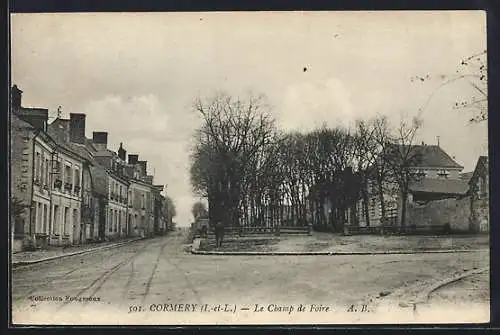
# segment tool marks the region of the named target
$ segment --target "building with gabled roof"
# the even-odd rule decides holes
[[[27,108],[22,106],[22,91],[14,85],[11,92],[11,148],[11,170],[15,170],[11,175],[13,183],[13,196],[16,197],[18,173],[16,163],[21,160],[20,173],[24,185],[30,185],[29,193],[24,197],[25,215],[20,218],[15,218],[14,234],[17,239],[29,239],[35,247],[43,247],[47,245],[62,245],[77,244],[82,241],[81,219],[82,203],[82,174],[85,158],[78,151],[73,149],[68,143],[49,133],[48,116],[48,110],[41,108]],[[14,250],[18,247],[19,243],[15,243]]]
[[[392,149],[388,149],[391,156],[391,150],[399,150],[399,155],[394,153],[393,157],[407,157],[410,164],[410,171],[414,173],[416,179],[410,183],[409,188],[408,202],[424,202],[452,198],[458,198],[466,196],[468,189],[467,182],[460,178],[463,166],[456,162],[454,158],[447,154],[443,148],[438,145],[428,145],[422,142],[421,144],[408,146],[393,144]],[[381,224],[382,216],[382,205],[375,185],[375,181],[370,181],[368,194],[370,194],[368,206],[363,203],[363,199],[360,199],[356,207],[358,223],[361,227],[367,225],[365,211],[368,207],[369,215],[369,224],[377,226]],[[384,196],[384,200],[386,212],[386,219],[393,225],[399,225],[401,216],[402,202],[402,198],[397,184],[388,180],[383,187],[385,191]]]

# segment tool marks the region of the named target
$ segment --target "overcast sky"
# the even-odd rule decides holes
[[[220,13],[184,13],[16,14],[11,17],[12,51],[12,81],[23,90],[23,105],[27,107],[46,107],[54,114],[60,104],[65,118],[72,112],[87,114],[87,136],[92,137],[92,131],[109,131],[109,147],[116,150],[122,141],[128,153],[138,153],[141,160],[147,160],[149,173],[155,173],[155,184],[165,184],[178,207],[178,225],[188,225],[191,220],[190,207],[196,199],[190,192],[188,155],[191,136],[200,121],[191,108],[194,97],[211,95],[215,90],[224,90],[236,95],[250,91],[267,94],[281,128],[306,130],[324,123],[349,125],[356,119],[384,113],[397,123],[401,115],[414,116],[439,84],[438,80],[425,83],[410,82],[412,76],[430,74],[454,74],[462,58],[486,50],[486,25],[484,12],[449,12]],[[423,113],[424,125],[419,140],[436,145],[438,135],[442,147],[469,171],[473,169],[479,155],[485,153],[487,138],[486,124],[468,125],[469,114],[451,109],[457,97],[471,97],[471,87],[464,82],[440,88]]]

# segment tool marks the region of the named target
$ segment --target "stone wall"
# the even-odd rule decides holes
[[[471,212],[470,197],[465,197],[461,199],[447,199],[431,201],[424,205],[419,205],[415,203],[408,204],[408,226],[414,225],[418,227],[424,227],[437,226],[449,224],[452,231],[461,232],[471,231]]]
[[[472,223],[473,227],[476,232],[489,232],[489,200],[486,196],[486,198],[477,199],[477,198],[473,200],[472,205],[472,209],[473,213],[472,218]]]

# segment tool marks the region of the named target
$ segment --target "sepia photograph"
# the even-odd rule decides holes
[[[488,81],[486,11],[376,11],[17,13],[10,15],[9,199],[10,293],[11,325],[320,325],[489,323],[490,319],[490,165],[488,155]]]

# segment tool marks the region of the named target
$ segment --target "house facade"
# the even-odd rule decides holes
[[[487,156],[480,156],[473,173],[469,181],[471,202],[471,225],[473,230],[477,232],[488,232],[490,223],[489,214],[489,198],[490,194],[489,185],[489,160]]]
[[[166,234],[167,229],[166,224],[166,199],[161,193],[165,187],[162,185],[153,185],[155,186],[153,197],[154,195],[154,233],[160,235]]]
[[[84,158],[66,146],[50,136],[48,132],[48,110],[39,108],[22,108],[21,101],[22,92],[15,85],[12,90],[12,121],[11,125],[13,162],[12,167],[15,171],[20,160],[20,170],[14,172],[11,176],[13,183],[12,192],[17,193],[21,188],[29,191],[22,196],[25,207],[23,215],[15,219],[14,234],[23,239],[27,237],[38,247],[49,245],[67,245],[81,242],[81,187],[83,164]],[[14,249],[18,249],[20,243],[14,243]],[[11,194],[15,197],[20,194]],[[29,201],[31,206],[27,207]]]
[[[78,244],[82,242],[81,210],[82,196],[82,184],[83,158],[67,149],[60,147],[62,150],[55,151],[53,162],[54,166],[53,170],[52,213],[52,223],[49,228],[50,231],[48,244],[53,245],[65,245]]]
[[[34,239],[34,228],[31,223],[34,211],[37,206],[33,204],[34,182],[34,157],[35,139],[39,131],[29,123],[23,120],[13,113],[11,116],[10,128],[11,126],[10,147],[11,169],[10,173],[11,179],[11,187],[10,191],[11,201],[10,214],[11,212],[11,243],[13,251],[20,251],[23,247],[23,242],[27,239]]]
[[[128,194],[129,182],[121,176],[120,177],[115,169],[115,171],[111,170],[108,174],[109,181],[108,186],[108,221],[107,232],[109,237],[114,238],[126,236],[128,229],[127,225],[128,205],[128,200],[127,198]]]

